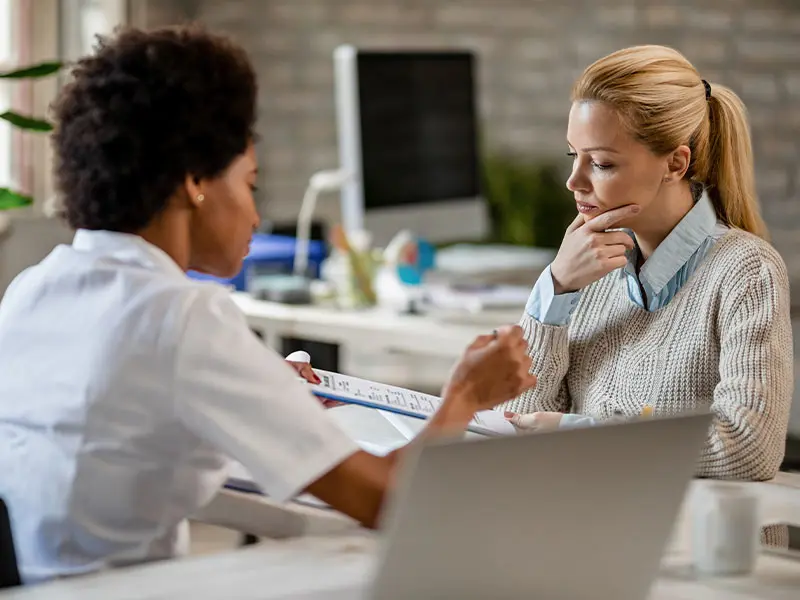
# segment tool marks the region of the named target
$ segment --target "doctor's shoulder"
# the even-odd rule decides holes
[[[235,303],[228,288],[212,281],[196,280],[187,277],[183,285],[177,286],[172,292],[176,310],[178,310],[183,334],[189,333],[188,329],[193,329],[192,335],[202,335],[203,329],[211,336],[223,329],[239,331],[249,330],[246,319],[240,308]],[[209,344],[214,342],[213,337],[208,337]]]

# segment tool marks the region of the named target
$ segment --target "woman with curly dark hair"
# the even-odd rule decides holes
[[[225,480],[228,456],[242,462],[269,496],[286,500],[304,489],[369,526],[374,525],[402,449],[384,458],[364,453],[334,425],[288,364],[258,341],[223,287],[186,278],[188,268],[226,277],[238,272],[259,219],[252,196],[257,174],[253,129],[256,116],[256,76],[245,53],[229,41],[194,27],[152,31],[127,30],[99,43],[96,53],[79,61],[56,104],[57,128],[53,138],[65,218],[77,230],[73,245],[58,247],[38,265],[21,274],[8,289],[0,309],[0,495],[9,505],[23,579],[28,582],[176,555],[181,551],[187,517],[213,498]],[[481,338],[468,348],[443,391],[443,407],[429,423],[426,435],[463,430],[475,412],[511,398],[534,383],[519,327]]]

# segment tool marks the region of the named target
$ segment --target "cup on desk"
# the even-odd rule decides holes
[[[700,574],[714,576],[744,575],[753,571],[759,547],[760,531],[760,514],[758,497],[755,493],[741,485],[718,482],[709,482],[699,489],[691,507],[692,517],[692,553],[695,570]]]

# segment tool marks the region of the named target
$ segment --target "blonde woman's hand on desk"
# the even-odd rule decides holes
[[[586,415],[556,412],[538,412],[523,414],[506,411],[503,415],[515,428],[519,432],[544,431],[558,429],[564,429],[593,426],[600,422],[596,418]],[[610,423],[619,423],[624,422],[630,418],[621,413],[604,421]],[[652,407],[644,405],[639,417],[651,417],[653,413]]]
[[[563,413],[557,412],[544,412],[544,411],[525,414],[520,414],[512,412],[506,411],[505,416],[518,432],[542,431],[547,430],[558,429],[561,423]]]

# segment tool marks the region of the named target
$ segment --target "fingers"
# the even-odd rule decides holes
[[[524,334],[522,328],[517,325],[510,325],[508,326],[502,326],[497,329],[491,334],[480,335],[472,342],[468,348],[470,350],[475,350],[486,347],[493,342],[497,342],[502,345],[509,344],[516,346],[518,341],[524,341]]]
[[[474,339],[472,343],[468,346],[468,350],[477,350],[483,348],[487,346],[494,341],[496,336],[493,334],[485,334],[479,336]]]
[[[579,213],[573,221],[571,222],[566,231],[567,234],[574,232],[578,229],[584,224],[585,220],[583,216]]]
[[[619,268],[625,267],[628,263],[628,259],[623,246],[609,246],[596,250],[595,256],[598,262],[598,270],[600,275],[605,275]]]
[[[522,430],[536,430],[539,426],[539,422],[538,413],[522,414],[507,412],[506,411],[505,416],[510,423],[516,428]]]
[[[505,416],[510,423],[520,430],[532,430],[553,429],[558,428],[563,413],[553,412],[537,412],[525,414],[519,414],[511,412],[506,412]]]
[[[300,376],[308,382],[314,384],[318,384],[322,381],[313,370],[311,366],[307,363],[295,362],[288,362],[295,370]]]
[[[626,266],[628,261],[626,256],[622,255],[623,256],[618,256],[612,257],[608,259],[606,265],[609,270],[609,272]]]
[[[524,341],[524,333],[522,329],[519,325],[509,325],[500,327],[496,331],[496,339],[499,341],[514,342],[522,340]]]
[[[627,233],[623,231],[614,231],[608,232],[594,234],[599,241],[604,245],[608,246],[617,245],[621,245],[631,250],[635,248],[635,243],[632,237]]]
[[[498,342],[505,347],[510,359],[516,364],[516,372],[513,377],[509,378],[509,382],[514,389],[511,392],[511,397],[515,397],[534,387],[537,382],[537,377],[530,373],[532,365],[532,359],[527,352],[528,346],[527,342],[524,337],[524,333],[521,327],[516,325],[505,327],[498,331]]]
[[[341,402],[332,400],[323,400],[322,404],[324,408],[329,409],[338,407],[347,405],[346,404],[346,403]]]
[[[521,415],[517,413],[506,411],[504,414],[505,418],[515,427],[519,429],[533,429],[535,425],[535,413]]]
[[[640,212],[640,207],[637,205],[626,205],[605,212],[585,223],[584,226],[591,231],[600,232],[604,231],[612,227],[619,222]]]
[[[517,396],[536,385],[537,378],[530,373],[532,360],[527,351],[528,346],[522,328],[517,325],[498,327],[493,334],[480,336],[475,339],[455,368],[445,389],[454,390],[465,388],[470,390],[466,397],[473,411],[488,409]]]
[[[625,257],[627,262],[626,252],[629,250],[625,246],[621,245],[611,245],[603,248],[600,252],[601,257],[606,259],[619,257],[621,256]]]
[[[537,384],[538,380],[537,376],[529,373],[523,378],[522,389],[517,395],[534,388]]]
[[[321,383],[321,380],[317,374],[315,373],[310,365],[306,365],[300,369],[300,375],[309,382],[312,383],[317,384]]]

